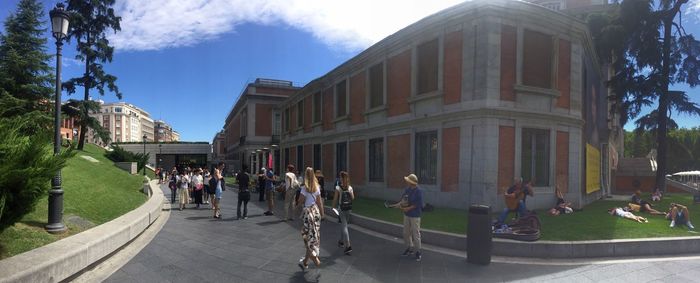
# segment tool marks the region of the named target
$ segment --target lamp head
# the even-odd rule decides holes
[[[63,3],[58,3],[54,9],[49,12],[51,20],[52,26],[52,33],[58,42],[59,41],[66,37],[68,31],[69,23],[69,14],[65,11]]]

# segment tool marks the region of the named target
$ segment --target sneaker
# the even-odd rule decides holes
[[[408,256],[414,253],[413,252],[410,248],[407,248],[402,254],[402,256]]]
[[[247,216],[242,218],[244,219],[244,220],[249,218]]]
[[[352,248],[353,247],[349,246],[344,250],[344,252],[346,255],[350,255],[351,251],[352,253]]]
[[[696,228],[691,224],[692,223],[688,221],[686,224],[688,227],[688,228],[692,229]]]
[[[345,244],[341,241],[338,241],[338,247],[343,247],[344,245]]]
[[[422,261],[421,260],[422,253],[419,251],[415,253],[417,254],[416,255],[415,260],[418,262]]]
[[[670,227],[672,228],[675,227],[675,222],[676,221],[672,220],[669,226]]]

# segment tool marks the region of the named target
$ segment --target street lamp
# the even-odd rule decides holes
[[[146,155],[146,142],[147,136],[145,135],[143,135],[143,152],[144,158]],[[145,178],[146,174],[146,166],[147,160],[144,160],[143,175]]]
[[[62,57],[61,53],[63,41],[67,34],[69,23],[69,15],[64,9],[63,4],[58,3],[55,8],[50,11],[50,15],[52,26],[52,33],[56,40],[56,48],[57,46],[56,59],[55,104],[54,113],[54,155],[58,155],[61,150],[60,118],[61,110],[61,63]],[[49,192],[48,209],[48,222],[45,228],[48,233],[60,233],[66,231],[66,226],[62,223],[63,203],[63,191],[61,187],[61,170],[59,169],[52,180],[52,186]]]

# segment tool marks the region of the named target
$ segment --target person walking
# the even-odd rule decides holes
[[[265,192],[264,188],[265,182],[265,176],[266,172],[265,168],[261,168],[258,175],[257,176],[257,180],[256,187],[258,191],[259,195],[259,202],[264,202],[265,200]]]
[[[308,260],[312,260],[317,268],[321,263],[319,258],[320,250],[320,224],[324,216],[323,203],[320,196],[320,189],[311,167],[307,167],[305,171],[305,186],[301,191],[297,206],[303,206],[302,220],[303,224],[301,231],[302,238],[306,249],[305,255],[298,264],[302,271],[308,268]]]
[[[268,211],[263,214],[269,216],[274,215],[274,188],[273,184],[274,178],[274,173],[272,169],[273,168],[269,168],[264,175],[264,188],[267,200],[268,207]]]
[[[402,256],[408,256],[415,253],[415,260],[420,262],[422,257],[421,244],[420,225],[423,203],[423,191],[418,186],[418,179],[416,175],[412,174],[404,177],[407,186],[402,195],[402,199],[406,200],[408,205],[400,207],[404,214],[403,225],[403,235],[405,244],[407,248],[403,253]]]
[[[296,175],[294,174],[295,170],[294,165],[290,164],[287,167],[287,171],[285,174],[284,184],[285,188],[284,204],[285,214],[285,220],[292,221],[294,212],[296,209],[296,194],[300,187]]]
[[[238,184],[239,189],[238,193],[237,210],[237,219],[247,219],[247,205],[250,200],[251,196],[249,189],[249,184],[250,180],[248,175],[244,170],[240,170],[236,177]],[[243,214],[241,214],[241,204],[243,204]]]
[[[201,204],[203,204],[203,199],[202,201],[204,187],[204,183],[201,168],[198,168],[195,172],[192,178],[192,187],[194,191],[193,193],[194,197],[194,201],[196,205],[196,208],[199,209]]]
[[[203,192],[203,203],[205,204],[209,204],[210,202],[210,198],[213,198],[214,194],[213,188],[211,188],[210,189],[209,182],[211,178],[211,174],[209,173],[208,169],[203,169],[203,183],[204,187]]]
[[[177,179],[178,188],[179,206],[179,210],[183,210],[189,202],[189,190],[190,180],[188,172],[185,170],[179,173],[178,180]]]
[[[221,218],[220,206],[220,202],[222,197],[223,185],[224,187],[223,181],[223,177],[222,173],[225,167],[225,162],[219,162],[215,168],[213,176],[214,181],[210,185],[214,185],[215,189],[215,197],[213,202],[214,218]]]
[[[344,253],[349,256],[352,251],[349,235],[348,226],[348,220],[349,220],[352,208],[352,204],[355,197],[354,195],[352,186],[350,186],[349,174],[344,171],[339,172],[340,182],[339,186],[336,186],[332,203],[333,208],[339,207],[338,214],[341,224],[341,235],[337,245],[340,247],[345,247]]]
[[[177,171],[174,167],[170,174],[170,178],[168,186],[170,188],[171,192],[171,204],[174,204],[176,199],[177,191],[177,185],[178,173]]]

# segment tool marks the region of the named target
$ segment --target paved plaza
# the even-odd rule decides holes
[[[199,210],[187,209],[183,211],[173,210],[165,226],[145,248],[106,281],[111,282],[495,282],[518,281],[545,282],[685,282],[700,281],[700,262],[699,258],[626,260],[607,263],[595,262],[569,262],[540,260],[495,258],[489,266],[481,266],[468,264],[464,255],[454,251],[425,250],[422,262],[400,256],[404,248],[400,240],[353,228],[350,233],[354,252],[347,257],[337,245],[340,225],[330,219],[322,223],[321,267],[302,271],[297,265],[299,259],[304,253],[298,220],[293,223],[281,221],[280,216],[263,216],[264,203],[257,201],[257,195],[253,195],[253,200],[249,204],[249,218],[245,220],[236,220],[235,206],[237,194],[230,189],[224,193],[222,204],[223,220],[214,220],[208,206]],[[167,200],[171,191],[163,186]]]

